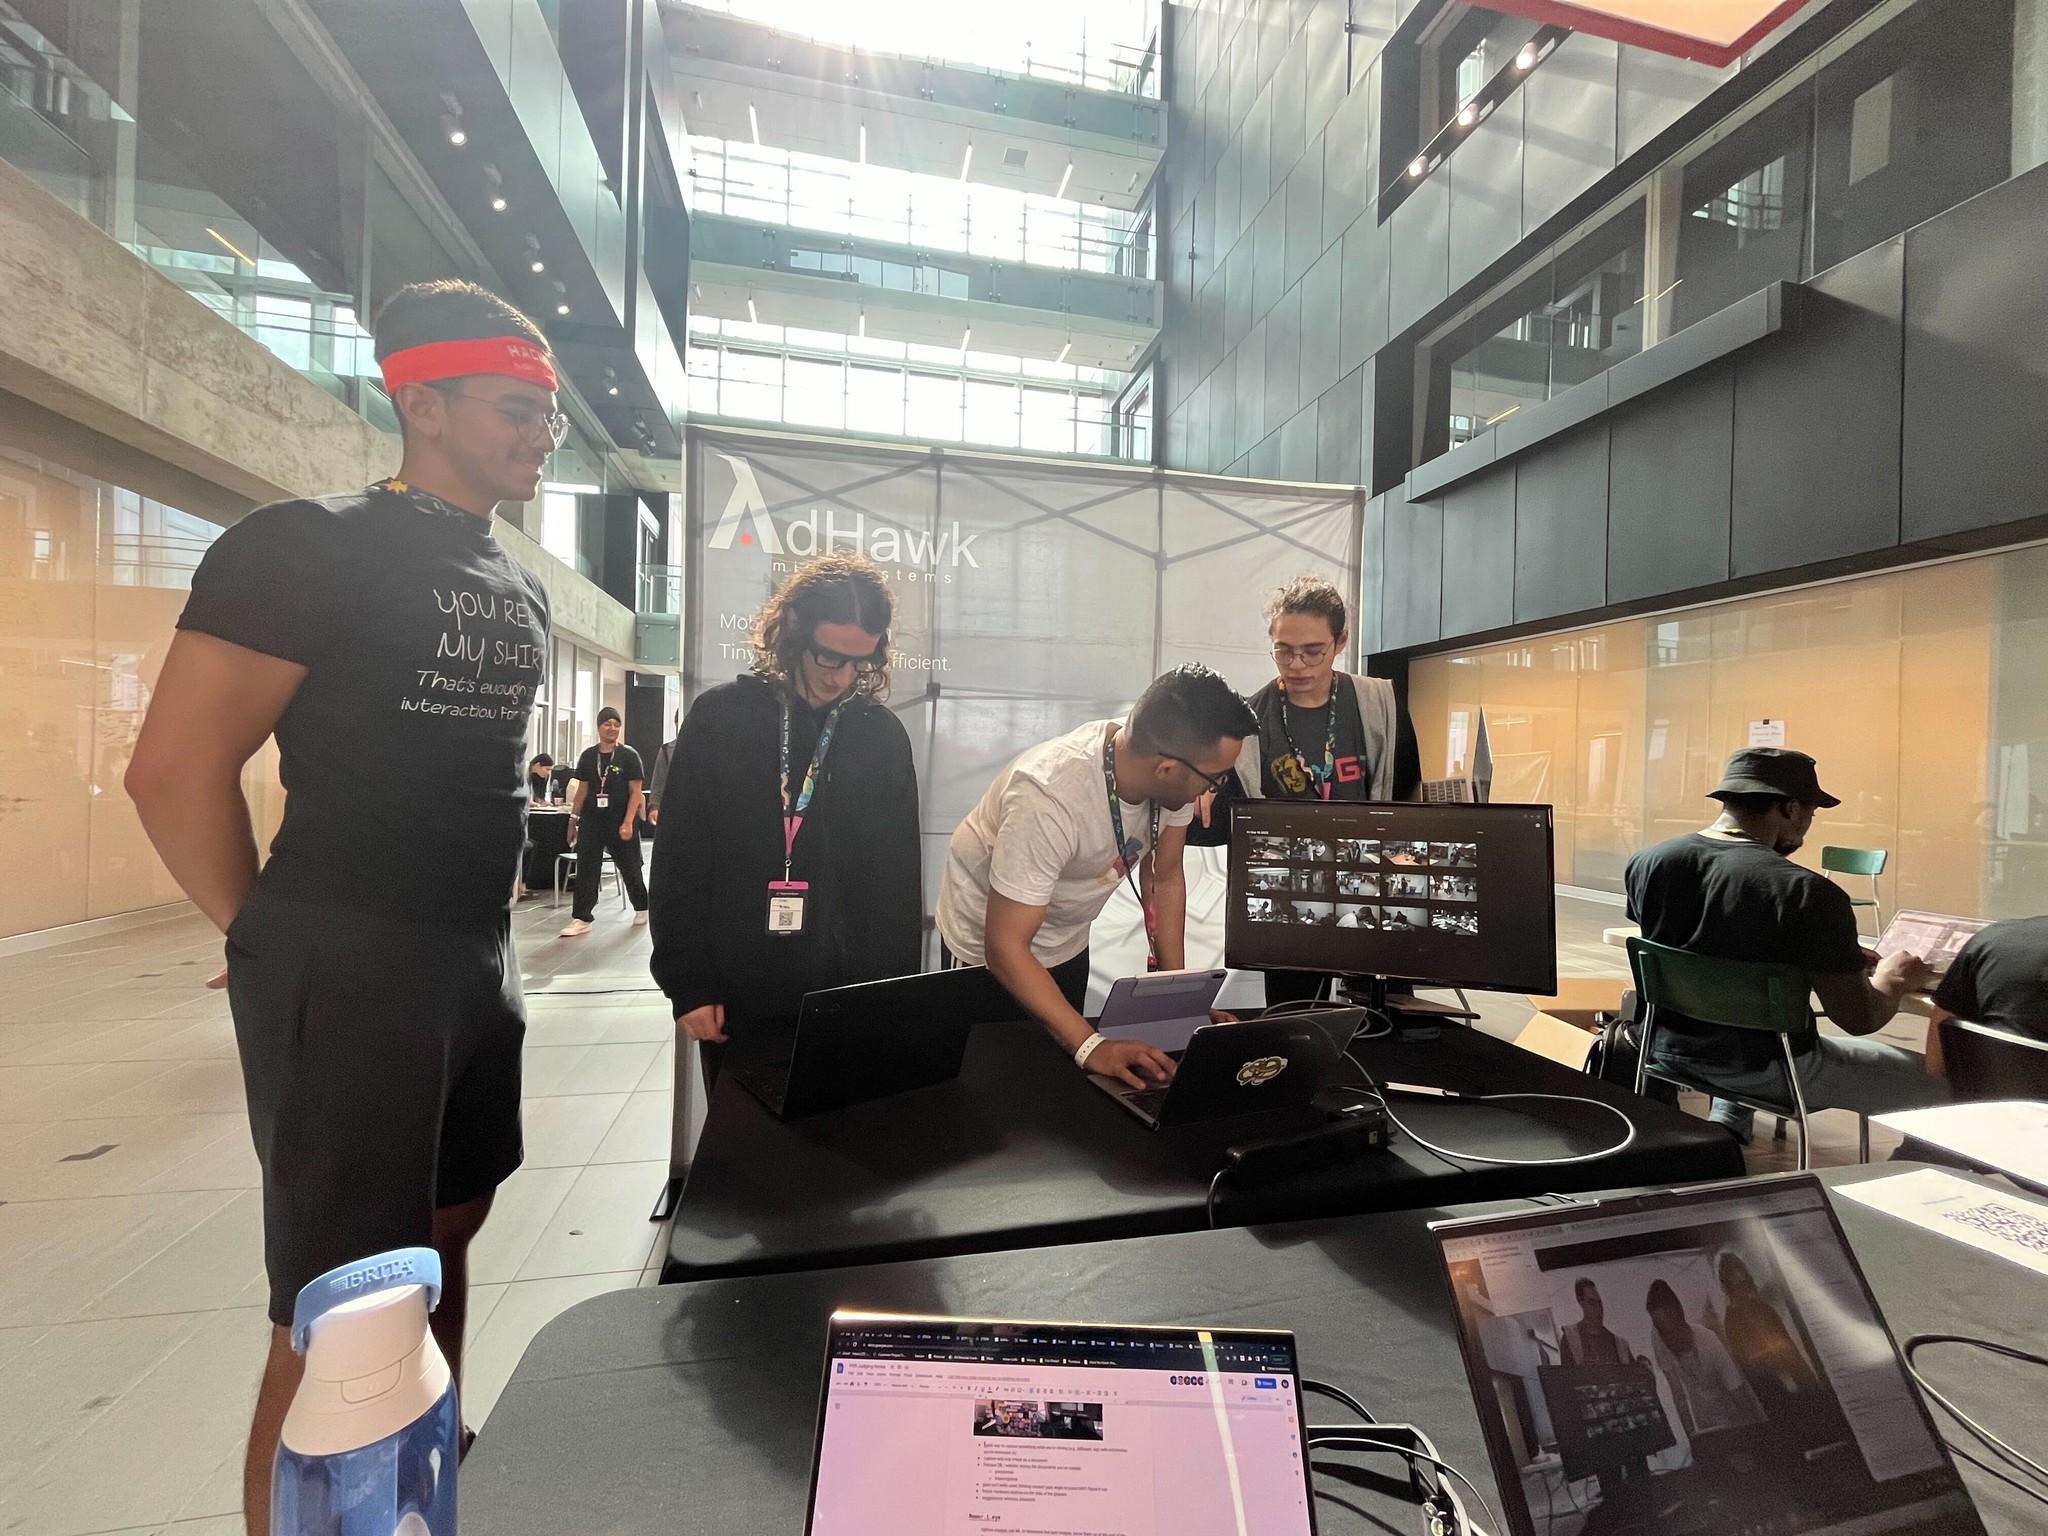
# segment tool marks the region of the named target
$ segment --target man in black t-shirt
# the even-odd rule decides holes
[[[648,900],[637,833],[644,802],[645,769],[636,749],[621,744],[622,720],[619,710],[606,705],[598,714],[599,744],[584,751],[575,770],[571,804],[570,846],[577,850],[573,920],[562,930],[561,937],[581,937],[592,930],[600,888],[603,856],[611,854],[635,911],[634,926],[646,924]]]
[[[2048,916],[1996,922],[1971,937],[1955,958],[1933,995],[1933,1003],[1941,1014],[2048,1041]]]
[[[1884,958],[1869,976],[1848,894],[1822,875],[1792,862],[1818,811],[1841,803],[1819,787],[1814,760],[1801,752],[1764,747],[1734,752],[1710,797],[1722,802],[1722,816],[1708,828],[1666,841],[1632,857],[1625,873],[1629,916],[1651,942],[1721,958],[1796,965],[1807,972],[1828,1018],[1851,1037],[1871,1036],[1894,1017],[1901,998],[1932,983],[1924,961],[1902,952]],[[1884,1113],[1946,1101],[1946,1083],[1928,1073],[1922,1057],[1901,1047],[1869,1039],[1822,1036],[1814,1029],[1793,1038],[1792,1045],[1807,1106]],[[1779,1040],[1772,1034],[1723,1028],[1661,1012],[1657,1019],[1658,1057],[1692,1077],[1736,1091],[1789,1101]],[[1710,1116],[1747,1145],[1752,1113],[1731,1100],[1715,1099]]]
[[[432,1330],[459,1379],[466,1314],[468,1245],[522,1154],[519,1089],[524,1010],[508,919],[529,796],[520,758],[549,649],[548,595],[492,536],[493,507],[531,498],[566,424],[556,409],[556,376],[544,336],[528,318],[484,289],[454,281],[402,288],[377,318],[375,351],[403,430],[400,474],[356,493],[262,506],[224,532],[196,569],[125,783],[170,874],[227,937],[227,981],[264,1197],[264,1243],[273,1333],[244,1463],[244,1520],[256,1536],[269,1530],[271,1462],[302,1369],[289,1335],[299,1291],[328,1270],[398,1248],[432,1245],[440,1255],[443,1287]],[[262,872],[240,776],[245,763],[274,733],[288,799]],[[405,791],[366,799],[364,779]]]

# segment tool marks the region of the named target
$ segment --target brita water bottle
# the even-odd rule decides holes
[[[273,1471],[272,1536],[455,1536],[459,1414],[453,1378],[428,1325],[429,1314],[440,1299],[439,1256],[429,1248],[400,1249],[332,1270],[304,1287],[295,1306],[291,1344],[306,1359],[303,1378],[285,1420]]]

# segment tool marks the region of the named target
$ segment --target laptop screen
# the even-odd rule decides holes
[[[814,1536],[928,1536],[977,1529],[1059,1532],[1312,1536],[1311,1494],[1302,1443],[1293,1336],[1289,1333],[975,1321],[839,1313],[832,1320],[807,1530]]]
[[[1518,1536],[1655,1531],[1660,1536],[1746,1530],[1797,1533],[1982,1532],[1982,1527],[1907,1373],[1817,1180],[1795,1176],[1437,1225],[1465,1357],[1507,1517]]]
[[[1958,954],[1971,937],[1989,925],[1989,921],[1915,910],[1902,910],[1893,917],[1877,945],[1878,954],[1886,956],[1903,949],[1921,958],[1937,973],[1945,974]]]

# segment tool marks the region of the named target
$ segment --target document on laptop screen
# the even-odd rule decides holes
[[[1063,1333],[1025,1330],[1010,1337],[939,1337],[927,1322],[922,1340],[879,1339],[875,1329],[834,1330],[809,1529],[813,1536],[954,1536],[995,1530],[1017,1536],[1234,1536],[1246,1531],[1301,1536],[1311,1532],[1291,1340],[1244,1350],[1179,1332]]]

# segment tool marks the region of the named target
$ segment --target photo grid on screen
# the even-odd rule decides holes
[[[1243,914],[1248,922],[1471,937],[1479,936],[1480,851],[1477,842],[1327,838],[1255,833],[1248,840]]]

